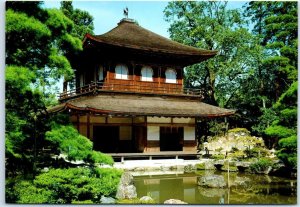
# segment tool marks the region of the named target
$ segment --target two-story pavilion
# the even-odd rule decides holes
[[[137,25],[133,19],[121,19],[117,27],[102,35],[86,35],[83,41],[84,50],[80,60],[80,64],[75,72],[76,78],[76,89],[63,92],[60,96],[60,104],[51,109],[52,113],[65,110],[70,114],[71,120],[80,133],[92,140],[94,144],[94,149],[107,153],[181,151],[196,152],[195,126],[197,118],[211,118],[232,115],[234,111],[206,104],[201,102],[202,96],[201,90],[183,88],[183,67],[204,61],[215,56],[218,51],[203,50],[181,44],[158,35]]]

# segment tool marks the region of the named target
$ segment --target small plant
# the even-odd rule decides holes
[[[225,155],[221,154],[214,154],[216,155],[212,155],[211,158],[216,160],[220,160],[225,159]]]
[[[248,148],[244,151],[248,158],[257,158],[264,157],[269,154],[268,150],[261,147],[255,147],[251,149]]]
[[[251,172],[256,173],[265,173],[269,168],[273,166],[273,164],[271,160],[264,158],[261,159],[256,162],[251,164],[250,167],[249,166]]]

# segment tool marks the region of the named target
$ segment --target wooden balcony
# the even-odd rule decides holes
[[[152,82],[147,82],[141,81],[133,83],[132,82],[128,83],[128,81],[124,80],[118,80],[118,83],[114,82],[96,82],[98,83],[92,82],[92,83],[79,88],[72,89],[59,94],[59,100],[61,101],[82,95],[90,93],[105,91],[126,92],[138,93],[145,94],[170,95],[192,96],[196,97],[203,98],[203,91],[199,89],[191,88],[183,88],[181,84],[160,83]]]

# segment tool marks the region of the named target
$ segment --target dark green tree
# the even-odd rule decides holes
[[[298,27],[297,2],[272,2],[255,1],[245,4],[246,15],[254,24],[253,33],[257,35],[260,39],[260,45],[264,47],[264,52],[266,55],[262,60],[262,65],[258,68],[258,72],[267,71],[267,75],[271,78],[263,78],[261,82],[261,87],[266,93],[263,94],[269,102],[268,108],[262,108],[262,114],[257,125],[252,128],[261,135],[267,135],[268,140],[274,139],[269,146],[278,147],[278,157],[282,159],[289,167],[295,166],[296,140],[296,134],[295,130],[297,125],[295,119],[297,112],[296,102],[297,80],[297,69],[298,65],[297,61],[298,53]],[[295,99],[287,105],[285,99],[290,100],[290,96]],[[276,145],[279,139],[278,146]],[[268,93],[266,89],[270,90]]]
[[[94,27],[93,22],[93,18],[88,12],[77,9],[74,9],[73,6],[72,1],[63,1],[62,0],[60,9],[64,14],[64,15],[70,19],[74,22],[74,26],[72,31],[72,35],[82,40],[87,33],[92,34],[93,34]]]
[[[268,93],[268,89],[260,93],[261,77],[270,78],[267,71],[263,71],[259,74],[257,70],[258,66],[262,64],[262,60],[266,54],[265,53],[263,47],[259,45],[260,39],[248,31],[247,25],[242,11],[237,9],[231,9],[227,8],[227,2],[222,2],[202,1],[200,2],[188,1],[170,2],[165,9],[165,16],[167,21],[171,23],[169,30],[171,38],[179,42],[196,47],[219,51],[216,56],[204,62],[190,66],[185,68],[185,86],[190,87],[196,87],[204,90],[205,102],[227,108],[235,108],[243,121],[237,121],[239,124],[244,123],[243,127],[250,128],[252,123],[261,115],[260,109],[266,102],[264,95]],[[271,79],[266,82],[272,83]]]

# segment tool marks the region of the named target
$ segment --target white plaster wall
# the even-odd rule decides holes
[[[159,134],[160,130],[159,126],[147,126],[147,140],[158,141],[159,141]]]
[[[184,129],[184,140],[195,140],[195,127],[191,127],[185,126]]]

